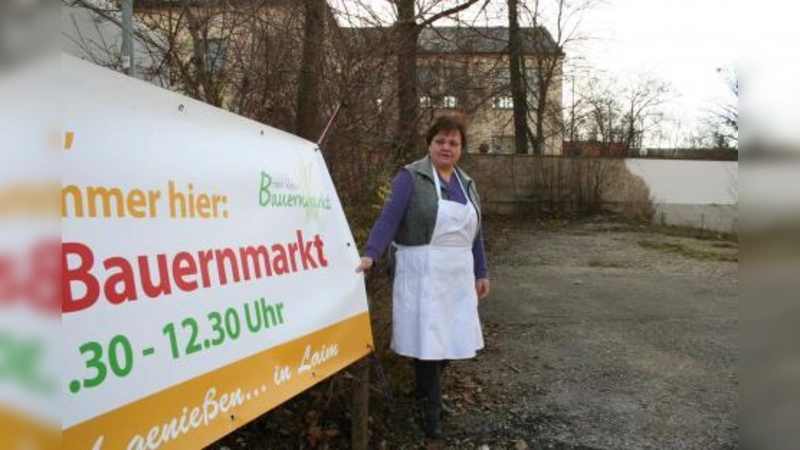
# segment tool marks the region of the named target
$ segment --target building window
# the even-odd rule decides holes
[[[433,103],[431,97],[427,95],[425,95],[420,97],[420,107],[425,108],[431,108]]]
[[[510,70],[506,67],[497,67],[492,72],[492,89],[494,94],[493,99],[493,107],[497,109],[513,109],[513,101],[511,96],[510,79]]]
[[[417,74],[418,88],[420,92],[425,93],[429,95],[435,94],[438,88],[437,84],[437,78],[433,68],[427,67],[418,67]]]
[[[470,83],[466,64],[453,62],[451,66],[444,67],[443,72],[442,87],[442,91],[445,96],[444,100],[446,108],[453,108],[457,106],[462,102],[468,101],[469,97],[469,89]],[[450,107],[447,102],[450,102]]]
[[[219,76],[225,68],[226,62],[226,56],[227,50],[225,41],[223,39],[215,38],[205,40],[205,60],[206,70],[213,76]]]
[[[513,109],[513,100],[511,96],[499,95],[494,97],[494,108],[498,109],[502,109],[506,110]]]
[[[529,102],[535,102],[538,96],[539,82],[539,73],[537,68],[526,68],[526,79],[527,97]]]
[[[447,95],[442,98],[442,103],[441,101],[442,108],[456,108],[457,106],[457,98],[451,95]]]
[[[496,136],[492,136],[492,144],[491,153],[495,153],[508,154],[514,153],[514,149],[515,141],[514,136],[494,135]]]
[[[513,109],[513,99],[511,90],[510,73],[509,68],[496,68],[493,72],[493,84],[494,100],[493,107],[499,109]],[[525,71],[524,89],[526,90],[526,96],[529,103],[533,103],[537,99],[539,82],[538,71],[536,68],[526,68]]]
[[[495,95],[499,95],[510,94],[511,91],[510,86],[510,72],[508,67],[497,67],[492,70],[492,89]]]

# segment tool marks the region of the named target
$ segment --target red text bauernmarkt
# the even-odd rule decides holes
[[[62,242],[62,313],[69,313],[85,310],[96,304],[101,295],[111,304],[118,305],[138,299],[142,296],[153,298],[172,294],[174,290],[189,292],[202,288],[207,288],[256,279],[327,267],[328,263],[324,253],[324,241],[317,233],[312,240],[305,240],[302,231],[296,230],[297,241],[284,244],[261,245],[203,250],[195,252],[182,251],[170,256],[163,254],[152,256],[141,255],[130,260],[120,256],[113,256],[97,262],[93,251],[88,245],[77,242]],[[72,289],[80,285],[83,289]],[[76,297],[76,291],[83,294]]]

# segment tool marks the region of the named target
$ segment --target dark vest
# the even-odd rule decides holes
[[[431,241],[438,212],[438,205],[433,170],[428,156],[404,167],[412,176],[413,184],[413,192],[410,203],[402,221],[395,239],[396,244],[408,246],[428,245]],[[468,195],[468,199],[475,206],[478,216],[480,230],[481,217],[479,196],[474,182],[461,168],[457,167],[455,169]],[[445,189],[442,185],[443,195]]]

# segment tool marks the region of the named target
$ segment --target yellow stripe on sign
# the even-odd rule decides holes
[[[90,450],[111,449],[202,448],[354,362],[370,352],[372,347],[372,337],[368,311],[321,330],[231,364],[76,425],[63,431],[63,449]]]

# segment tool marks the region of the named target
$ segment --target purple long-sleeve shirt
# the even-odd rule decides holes
[[[392,181],[390,195],[370,233],[366,246],[364,254],[376,261],[381,257],[398,232],[400,225],[411,200],[414,188],[411,174],[405,170],[400,170]],[[483,242],[482,232],[479,228],[472,250],[474,261],[474,272],[476,279],[488,277],[488,272],[486,258]],[[452,176],[449,183],[440,177],[441,183],[445,190],[444,200],[454,201],[466,205],[467,199],[456,176]]]

